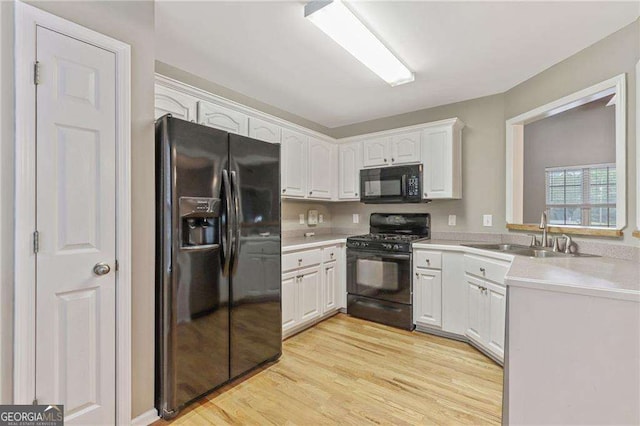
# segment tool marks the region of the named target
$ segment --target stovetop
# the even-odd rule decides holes
[[[405,234],[375,233],[368,234],[350,237],[347,240],[347,247],[352,248],[358,248],[379,251],[404,252],[411,252],[411,243],[418,240],[427,239],[429,235]]]

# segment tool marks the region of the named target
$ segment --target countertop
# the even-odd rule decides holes
[[[606,257],[575,257],[533,258],[494,251],[467,247],[462,244],[479,244],[473,241],[461,241],[432,239],[414,243],[414,249],[432,249],[442,251],[454,251],[480,255],[512,262],[506,277],[506,286],[521,287],[612,298],[640,302],[640,263]],[[309,237],[282,238],[282,251],[286,252],[346,242],[347,234],[326,234]]]
[[[506,286],[521,287],[612,298],[640,302],[640,263],[636,262],[605,257],[573,257],[535,258],[467,247],[461,244],[474,244],[474,242],[466,241],[430,240],[414,244],[415,249],[428,249],[449,250],[481,255],[511,261],[511,266],[506,276]]]
[[[282,242],[282,251],[285,252],[293,251],[302,249],[313,248],[334,244],[346,243],[346,239],[351,235],[343,234],[322,234],[310,237],[283,237]]]

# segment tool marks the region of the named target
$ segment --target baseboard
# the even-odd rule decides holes
[[[157,410],[153,408],[132,419],[131,421],[131,425],[138,426],[146,426],[151,424],[160,419],[159,418]]]
[[[321,322],[340,313],[340,309],[335,309],[337,310],[331,311],[326,313],[314,320],[308,323],[301,324],[293,328],[283,332],[283,341],[307,329],[312,327]]]

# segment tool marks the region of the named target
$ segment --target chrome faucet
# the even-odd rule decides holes
[[[547,216],[546,211],[543,211],[541,215],[541,221],[539,227],[539,228],[543,230],[541,245],[541,247],[549,247],[548,237],[547,235],[548,231]]]
[[[564,253],[567,254],[571,254],[572,239],[571,238],[569,235],[564,234],[561,236],[565,238],[565,242]]]

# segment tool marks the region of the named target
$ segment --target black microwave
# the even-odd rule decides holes
[[[387,203],[412,203],[427,202],[422,197],[422,181],[423,167],[420,163],[419,165],[411,165],[366,169],[360,170],[360,201],[364,203],[378,204]]]

